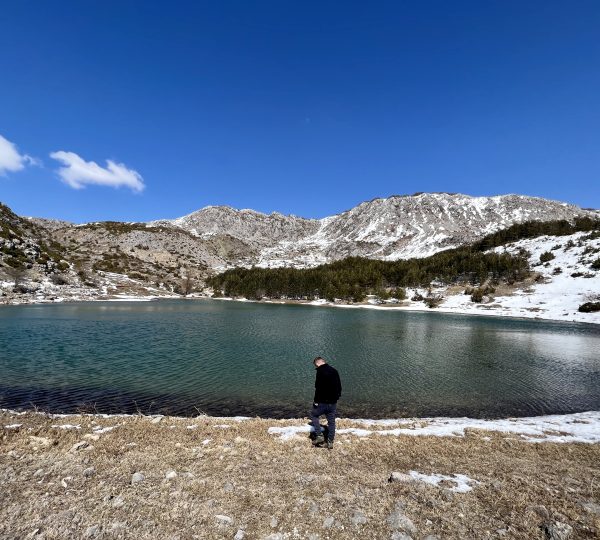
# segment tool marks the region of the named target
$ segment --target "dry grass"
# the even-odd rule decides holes
[[[581,502],[600,502],[600,445],[576,444],[527,443],[505,434],[471,431],[463,438],[371,436],[365,439],[340,434],[333,451],[312,448],[306,437],[285,441],[267,433],[268,426],[287,425],[295,421],[255,420],[236,422],[205,417],[192,419],[164,418],[157,424],[147,417],[106,418],[87,416],[53,419],[44,415],[0,413],[0,538],[81,538],[93,533],[95,538],[175,539],[202,538],[232,538],[241,527],[249,540],[279,533],[281,538],[391,538],[393,531],[386,519],[398,504],[418,529],[412,538],[423,538],[432,533],[439,538],[545,538],[540,527],[545,520],[567,522],[574,530],[572,538],[599,538],[600,516],[582,509]],[[463,473],[481,483],[464,495],[423,483],[388,483],[391,471],[447,474]],[[115,430],[90,436],[94,426],[116,426]],[[50,426],[69,423],[81,425],[81,430],[64,430]],[[134,472],[143,472],[146,480],[133,486],[130,481]],[[367,523],[353,524],[356,510],[365,513]],[[531,507],[545,505],[550,517],[544,518]],[[220,524],[216,515],[230,516],[233,524]],[[78,441],[87,441],[87,448],[71,450]],[[328,516],[336,520],[329,528],[322,525]],[[164,476],[173,469],[178,477],[169,480]],[[23,424],[20,429],[6,429],[4,425]],[[339,420],[340,427],[350,427],[351,421]],[[90,466],[96,470],[90,477],[83,474]]]

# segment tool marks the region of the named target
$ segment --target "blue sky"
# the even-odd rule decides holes
[[[107,219],[138,220],[179,216],[212,203],[316,217],[333,214],[375,197],[424,191],[445,191],[481,195],[516,192],[569,201],[587,207],[600,207],[600,3],[596,1],[346,2],[227,1],[223,2],[76,1],[4,2],[0,16],[0,199],[21,214],[69,219],[76,222]]]

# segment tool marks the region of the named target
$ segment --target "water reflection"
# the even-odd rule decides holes
[[[294,306],[204,301],[126,302],[3,307],[0,311],[0,406],[11,407],[37,406],[62,411],[91,407],[108,412],[144,410],[169,412],[175,414],[260,414],[278,416],[302,416],[312,397],[314,374],[310,360],[319,353],[329,359],[342,373],[345,391],[339,409],[343,415],[370,417],[445,415],[495,416],[539,414],[597,409],[600,405],[599,374],[600,331],[595,326],[427,313],[389,312]]]

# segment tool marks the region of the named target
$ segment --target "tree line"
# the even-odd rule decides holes
[[[389,261],[352,257],[311,268],[239,268],[231,269],[208,279],[207,284],[212,287],[216,294],[230,297],[304,299],[324,298],[330,301],[337,299],[349,301],[362,301],[367,294],[374,294],[382,298],[394,297],[401,299],[405,297],[404,287],[428,287],[434,282],[447,285],[460,283],[481,284],[488,280],[503,280],[510,283],[524,279],[529,273],[527,253],[485,253],[492,248],[522,239],[545,235],[565,235],[580,231],[600,230],[600,221],[587,218],[576,218],[572,223],[565,220],[546,222],[530,222],[514,225],[504,230],[494,233],[471,245],[442,251],[426,258]]]

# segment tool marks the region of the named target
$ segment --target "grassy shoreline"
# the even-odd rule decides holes
[[[545,528],[563,524],[572,529],[570,538],[597,538],[600,530],[600,444],[526,442],[517,434],[468,429],[463,437],[353,435],[340,432],[333,451],[312,448],[305,433],[284,440],[268,432],[270,427],[303,426],[307,420],[245,419],[201,417],[194,418],[90,415],[49,415],[31,412],[0,411],[0,538],[235,538],[269,538],[274,539],[409,538],[546,538]],[[451,481],[433,485],[401,476],[398,482],[387,482],[392,472],[465,476],[475,481],[470,492],[458,493]],[[365,427],[355,420],[339,419],[339,429]],[[142,473],[144,480],[132,483],[134,473]]]

